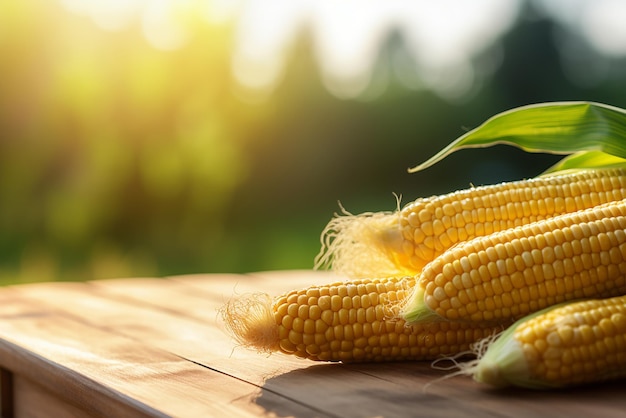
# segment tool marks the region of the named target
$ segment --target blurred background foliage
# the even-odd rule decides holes
[[[546,101],[589,100],[625,107],[626,55],[625,6],[617,0],[435,2],[386,2],[376,3],[308,1],[148,0],[96,2],[77,0],[27,0],[0,2],[0,283],[222,272],[242,272],[272,269],[311,268],[319,247],[319,234],[341,204],[352,213],[396,209],[395,192],[404,202],[465,187],[535,176],[557,160],[557,156],[525,154],[508,146],[458,152],[425,172],[409,175],[406,170],[494,114],[521,105]]]

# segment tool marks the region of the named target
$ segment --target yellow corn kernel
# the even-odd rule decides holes
[[[401,316],[410,323],[436,320],[473,321],[512,321],[535,311],[561,302],[585,298],[618,296],[626,293],[626,199],[570,214],[562,215],[465,242],[447,251],[424,268],[414,291],[406,301]],[[472,257],[482,260],[480,265],[463,261]],[[563,249],[571,246],[570,255]],[[479,309],[473,309],[474,302]],[[468,276],[475,280],[465,280]]]
[[[476,381],[496,386],[514,385],[538,389],[563,387],[612,379],[626,376],[626,295],[612,298],[589,300],[551,307],[522,319],[513,325],[493,342],[485,340],[476,347],[487,347],[477,360],[460,366],[465,373],[472,374]]]
[[[476,237],[563,214],[589,208],[607,202],[626,198],[626,170],[607,169],[603,170],[588,170],[567,174],[472,188],[429,198],[420,198],[395,212],[381,212],[352,215],[344,211],[345,216],[337,216],[329,222],[322,234],[322,249],[316,259],[316,268],[330,267],[334,270],[350,277],[380,277],[398,275],[413,275],[421,271],[424,266],[452,246]]]
[[[222,315],[227,327],[240,344],[265,352],[277,351],[312,360],[354,362],[379,361],[420,360],[433,359],[441,355],[452,355],[469,349],[470,344],[498,331],[502,327],[496,327],[449,322],[411,326],[407,326],[398,316],[399,301],[403,300],[415,284],[413,276],[403,278],[365,279],[314,287],[290,292],[273,300],[267,295],[262,294],[252,295],[231,301],[222,310]],[[311,294],[328,295],[318,297],[300,297]]]

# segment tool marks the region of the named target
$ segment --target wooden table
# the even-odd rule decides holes
[[[622,417],[626,412],[626,381],[564,391],[543,392],[515,389],[496,391],[475,383],[468,377],[458,376],[432,385],[424,392],[424,386],[447,372],[432,370],[428,362],[361,364],[318,363],[279,354],[268,356],[237,347],[224,331],[216,310],[234,294],[262,290],[273,294],[338,278],[328,273],[301,271],[285,271],[238,275],[204,275],[173,277],[162,279],[141,278],[108,280],[83,283],[44,283],[0,288],[0,334],[1,410],[4,417],[144,417],[237,417],[244,416],[295,417],[563,417]]]

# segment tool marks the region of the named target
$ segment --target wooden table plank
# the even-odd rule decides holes
[[[255,293],[261,291],[275,295],[294,289],[306,287],[312,284],[345,280],[345,278],[332,273],[305,271],[290,271],[286,272],[272,272],[256,273],[245,275],[223,274],[177,276],[157,280],[149,278],[137,278],[100,280],[88,283],[99,287],[98,292],[114,295],[118,298],[131,300],[136,303],[157,306],[161,309],[198,319],[214,321],[216,310],[234,296],[249,293]],[[184,297],[184,305],[179,299]]]
[[[258,415],[307,417],[436,416],[499,417],[551,416],[564,418],[583,414],[596,417],[618,417],[626,408],[626,401],[621,394],[626,388],[624,381],[563,391],[541,392],[517,389],[493,391],[461,375],[427,386],[446,373],[431,369],[429,362],[342,365],[310,362],[279,354],[268,356],[234,346],[224,331],[216,311],[234,293],[264,291],[274,294],[320,282],[341,279],[330,274],[288,271],[240,275],[202,275],[155,279],[121,279],[81,283],[47,283],[18,286],[0,290],[0,367],[10,367],[5,351],[24,350],[30,355],[11,369],[36,382],[32,364],[49,371],[42,384],[47,393],[62,397],[50,374],[53,369],[64,368],[67,380],[88,381],[77,406],[84,409],[90,391],[105,399],[117,399],[122,409],[127,401],[142,406],[147,414],[160,413],[177,416],[249,416]],[[45,358],[49,365],[36,363]],[[99,406],[89,412],[96,416]]]
[[[253,362],[259,359],[250,357],[251,353],[246,350],[233,350],[233,345],[216,321],[216,306],[207,303],[207,311],[212,312],[212,321],[208,323],[148,306],[139,306],[125,299],[114,299],[107,295],[99,293],[97,287],[82,283],[50,283],[33,286],[27,285],[14,289],[43,307],[60,310],[92,327],[115,333],[188,359],[210,366],[216,366],[226,358],[238,358],[236,364],[246,361]],[[285,362],[272,360],[266,364],[276,366],[276,372],[281,371]],[[288,363],[298,361],[286,356]],[[252,383],[257,384],[263,383],[261,379]],[[245,371],[250,369],[244,367],[240,368]],[[186,304],[186,298],[180,302]],[[253,363],[247,366],[254,368]],[[269,370],[264,368],[265,374]],[[243,355],[238,357],[237,352]]]
[[[211,321],[204,321],[164,311],[147,305],[141,306],[126,298],[112,298],[110,294],[104,294],[98,291],[98,287],[83,283],[44,283],[37,285],[27,285],[16,287],[15,292],[20,293],[41,305],[60,310],[81,320],[93,327],[100,327],[105,330],[117,333],[213,368],[221,367],[224,372],[258,385],[263,384],[263,377],[290,370],[295,366],[302,365],[302,361],[289,356],[279,355],[268,357],[260,363],[258,354],[244,349],[237,349],[224,331],[221,323],[217,322],[217,310],[220,305],[207,301],[206,309]],[[181,305],[186,306],[187,298],[180,300]],[[184,297],[177,293],[170,298]]]
[[[45,391],[65,400],[79,410],[94,416],[110,417],[117,416],[258,416],[264,410],[249,400],[256,398],[260,391],[258,387],[223,374],[146,344],[139,344],[137,339],[121,336],[110,322],[104,327],[95,327],[78,317],[67,315],[65,311],[50,309],[49,305],[36,303],[17,292],[2,291],[0,297],[0,361],[14,373],[38,384]],[[289,407],[298,410],[304,409],[296,404]],[[271,392],[263,396],[276,397]],[[48,416],[49,411],[43,411],[43,416]],[[90,312],[84,311],[86,317]]]
[[[304,270],[289,270],[285,271],[258,272],[241,275],[194,275],[169,277],[168,280],[186,284],[194,289],[210,295],[222,304],[234,296],[249,293],[263,292],[272,295],[278,295],[296,289],[304,288],[316,284],[328,283],[347,280],[345,276],[341,276],[331,272]]]

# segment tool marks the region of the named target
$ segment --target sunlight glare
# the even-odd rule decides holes
[[[441,0],[437,2],[422,0],[407,2],[397,0],[364,2],[356,0],[333,1],[327,0],[112,0],[105,2],[90,0],[61,0],[68,10],[90,17],[100,27],[110,30],[122,29],[134,20],[140,23],[145,38],[155,49],[176,50],[187,44],[192,35],[191,18],[198,15],[209,24],[234,23],[234,46],[231,58],[232,73],[242,92],[258,99],[269,96],[282,80],[289,56],[303,32],[309,31],[322,82],[331,93],[341,98],[356,98],[381,80],[373,80],[381,54],[391,35],[397,32],[403,39],[409,58],[381,64],[391,66],[391,74],[402,74],[398,82],[409,86],[432,89],[444,97],[452,99],[467,95],[481,75],[473,67],[473,58],[494,43],[498,37],[512,26],[518,14],[520,0]]]
[[[244,2],[244,0],[214,0],[207,3],[205,10],[205,19],[210,24],[222,24],[231,22],[240,12]]]
[[[518,8],[518,1],[482,0],[476,0],[469,2],[454,0],[441,0],[437,2],[420,1],[398,14],[397,18],[402,29],[412,46],[413,53],[417,55],[418,59],[426,61],[433,67],[446,67],[467,59],[487,46],[510,27],[517,16]]]
[[[297,31],[301,26],[305,11],[297,1],[283,0],[248,1],[239,19],[238,30],[235,41],[237,45],[233,53],[232,63],[234,76],[242,86],[255,96],[263,96],[272,92],[281,80],[286,60]]]
[[[348,98],[357,96],[363,92],[370,84],[374,67],[386,35],[390,29],[390,22],[387,17],[389,9],[382,3],[371,3],[365,7],[360,0],[349,0],[338,3],[332,2],[321,2],[312,12],[311,21],[314,40],[314,46],[325,86],[338,97]]]
[[[588,11],[583,14],[582,27],[583,32],[587,35],[591,43],[601,52],[610,56],[623,57],[626,53],[626,2],[619,0],[596,0],[592,3],[588,4]]]
[[[535,2],[544,13],[578,34],[595,49],[602,54],[618,58],[626,56],[626,27],[624,23],[626,16],[626,2],[619,0],[559,0],[545,1],[536,0]]]
[[[144,6],[147,0],[110,0],[106,1],[92,0],[61,0],[61,2],[68,11],[81,15],[89,16],[97,26],[105,30],[116,31],[123,29],[131,22]]]
[[[181,1],[175,3],[169,0],[153,0],[147,6],[142,15],[142,27],[145,37],[152,46],[158,49],[165,50],[174,50],[183,46],[187,41],[189,37],[189,32],[182,21],[181,3],[190,3]]]
[[[238,23],[239,36],[236,44],[235,75],[239,83],[252,89],[261,88],[271,90],[282,72],[283,58],[291,45],[289,38],[297,37],[299,27],[306,25],[311,30],[316,54],[324,85],[339,98],[353,98],[363,94],[373,81],[373,72],[382,49],[395,29],[405,37],[409,51],[416,63],[414,67],[400,69],[403,84],[424,85],[450,98],[459,97],[468,92],[474,84],[475,74],[471,60],[475,55],[488,47],[504,32],[512,26],[519,12],[519,0],[477,0],[470,3],[459,0],[443,0],[439,2],[417,1],[410,3],[400,1],[370,2],[347,0],[340,3],[327,0],[309,1],[297,1],[265,0],[261,8],[256,0],[245,4],[243,17]],[[410,82],[410,72],[422,82]],[[268,70],[270,60],[276,63]]]
[[[139,20],[145,38],[154,48],[164,50],[175,50],[186,44],[190,37],[189,18],[197,11],[200,6],[218,4],[223,4],[221,8],[217,6],[213,10],[219,11],[223,14],[217,17],[223,19],[227,17],[226,0],[211,2],[192,0],[109,0],[105,2],[96,0],[61,0],[64,7],[71,12],[90,17],[97,26],[105,30],[114,31],[122,30]]]
[[[462,97],[470,92],[476,79],[476,74],[472,64],[472,58],[493,43],[498,37],[512,26],[518,13],[519,3],[514,1],[481,0],[468,3],[455,0],[442,0],[438,2],[419,2],[397,14],[398,23],[409,45],[409,49],[418,64],[413,77],[420,78],[425,85],[433,89],[446,99],[454,100]]]

